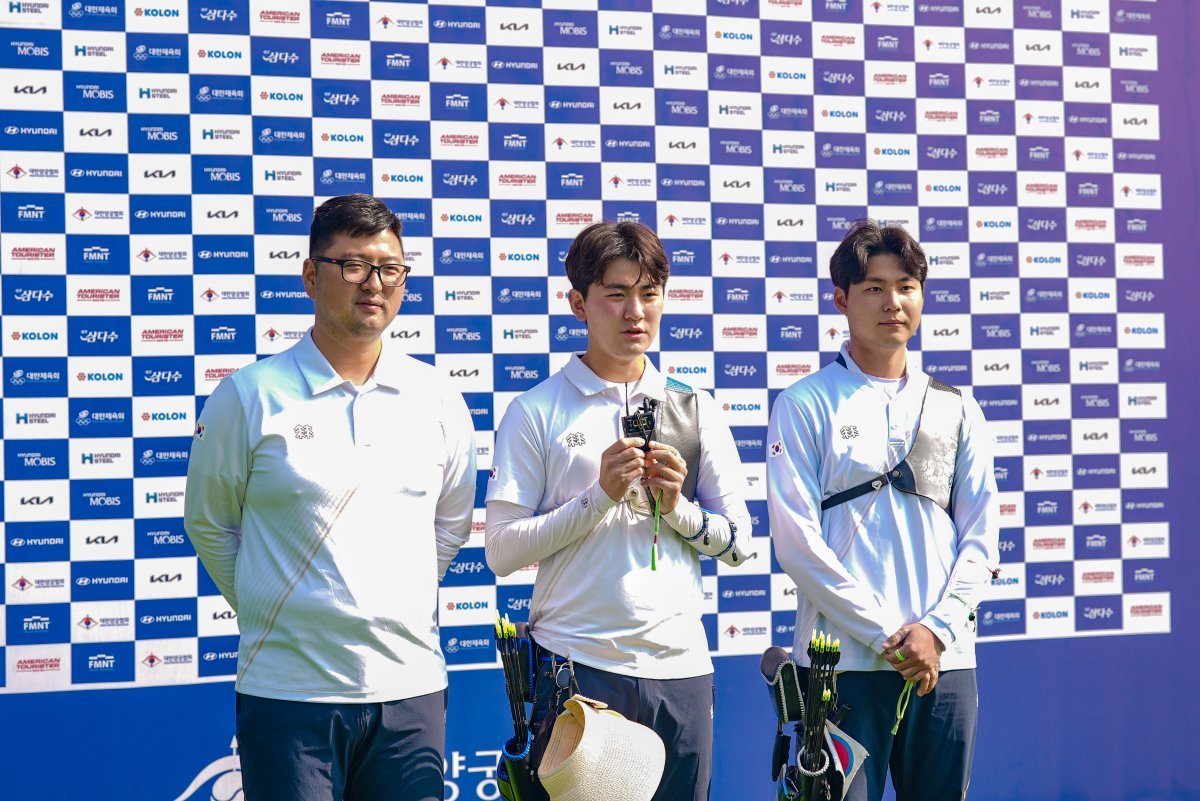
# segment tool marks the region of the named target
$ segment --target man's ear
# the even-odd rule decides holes
[[[840,287],[835,287],[833,298],[835,306],[841,314],[848,314],[847,303],[847,296],[845,291]]]
[[[580,322],[586,322],[586,313],[584,307],[585,298],[581,292],[573,288],[568,293],[568,299],[572,313]]]
[[[310,259],[304,259],[302,270],[302,280],[307,294],[311,298],[315,296],[316,264]]]

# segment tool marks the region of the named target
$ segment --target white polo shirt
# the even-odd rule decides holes
[[[465,402],[432,368],[385,344],[372,377],[360,387],[340,377],[314,344],[310,334],[284,352],[241,369],[220,383],[203,408],[193,442],[185,498],[185,528],[203,563],[237,614],[241,633],[237,691],[274,699],[327,702],[380,702],[414,697],[443,689],[447,682],[436,617],[438,580],[469,535],[476,480],[474,430]]]
[[[598,483],[601,454],[621,436],[619,421],[626,409],[625,384],[603,381],[575,355],[559,372],[517,398],[509,407],[497,432],[492,476],[488,486],[487,561],[501,576],[538,561],[539,565],[530,612],[535,639],[547,649],[608,672],[654,679],[688,678],[713,672],[701,619],[703,599],[700,569],[701,539],[689,544],[677,532],[696,534],[701,516],[695,503],[681,499],[676,509],[661,520],[657,570],[651,570],[652,511],[641,489],[634,487],[618,503],[610,499]],[[696,503],[734,521],[742,537],[749,537],[751,524],[744,500],[746,480],[731,433],[710,395],[698,390],[701,463],[687,467],[696,474]],[[629,408],[639,407],[644,397],[666,401],[666,379],[648,361],[640,381],[630,385]],[[497,502],[514,503],[536,517],[515,528],[495,522]],[[729,544],[728,525],[723,528],[704,551],[712,555]]]
[[[977,402],[964,392],[962,434],[955,463],[950,515],[930,500],[887,486],[822,512],[821,500],[871,480],[902,461],[915,441],[929,375],[909,366],[907,380],[891,386],[871,379],[853,361],[845,344],[841,352],[847,367],[832,363],[785,390],[774,403],[769,424],[767,469],[770,528],[777,560],[799,586],[794,658],[807,665],[806,646],[814,627],[842,640],[840,670],[891,670],[881,655],[882,643],[904,624],[923,622],[947,647],[941,658],[941,670],[975,667],[975,625],[968,617],[990,587],[990,567],[998,563],[998,526],[991,437]]]

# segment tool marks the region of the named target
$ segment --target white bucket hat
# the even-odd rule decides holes
[[[628,720],[603,703],[575,694],[565,702],[565,711],[556,720],[538,771],[539,778],[551,801],[650,801],[659,786],[665,763],[665,747],[659,735],[650,728]]]

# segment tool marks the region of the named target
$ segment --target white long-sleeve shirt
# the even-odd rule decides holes
[[[701,460],[687,469],[696,475],[696,503],[681,498],[675,509],[661,518],[657,570],[651,570],[652,512],[642,489],[636,486],[619,501],[610,499],[598,482],[601,454],[621,436],[619,420],[625,409],[625,387],[599,379],[576,355],[559,372],[512,402],[497,432],[492,477],[488,485],[486,551],[489,566],[500,576],[539,561],[530,614],[534,635],[541,646],[601,670],[652,679],[688,678],[713,672],[701,619],[703,600],[699,556],[720,554],[730,542],[730,518],[736,523],[739,541],[748,541],[752,525],[744,500],[746,479],[731,433],[710,395],[698,390]],[[629,407],[636,408],[645,397],[666,401],[666,379],[647,361],[643,377],[630,388]],[[708,543],[684,540],[700,532],[703,519],[699,506],[710,511]]]
[[[891,670],[881,655],[882,643],[903,625],[916,622],[926,625],[947,647],[941,659],[941,670],[975,667],[973,610],[985,596],[999,549],[991,439],[978,403],[964,392],[962,434],[956,460],[949,515],[931,500],[887,486],[822,512],[821,500],[871,480],[902,461],[914,443],[929,376],[910,366],[906,383],[893,397],[863,374],[843,345],[844,367],[834,362],[785,390],[774,403],[769,424],[767,468],[770,529],[778,562],[798,585],[795,658],[807,665],[805,650],[813,628],[842,639],[841,670]]]
[[[311,333],[289,350],[241,369],[223,381],[205,403],[194,438],[185,495],[185,529],[214,582],[238,614],[240,633],[237,691],[275,699],[327,702],[376,702],[409,698],[444,689],[447,679],[437,623],[437,582],[469,535],[476,479],[473,426],[465,403],[432,368],[385,345],[371,379],[359,387],[340,377],[312,342]]]

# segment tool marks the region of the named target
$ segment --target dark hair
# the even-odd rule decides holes
[[[904,272],[923,285],[929,272],[925,254],[918,242],[902,228],[897,226],[880,226],[875,220],[861,219],[854,222],[830,259],[830,276],[834,284],[845,292],[851,285],[863,281],[866,275],[868,260],[873,256],[884,254],[896,255]]]
[[[566,256],[566,272],[572,286],[586,297],[590,285],[601,282],[609,264],[618,259],[627,259],[640,266],[639,282],[646,276],[654,285],[665,286],[670,270],[667,257],[659,237],[648,227],[638,222],[625,221],[617,223],[601,222],[592,224],[579,233],[573,241]]]
[[[370,195],[358,193],[330,198],[315,209],[310,231],[309,257],[322,255],[337,236],[344,235],[353,238],[375,236],[389,229],[401,240],[402,225],[399,218],[380,200]]]

